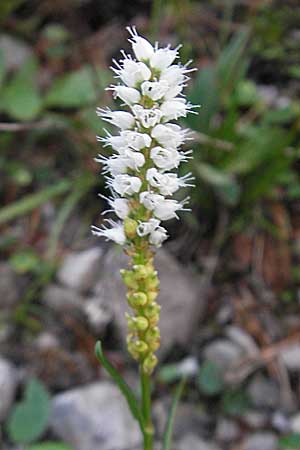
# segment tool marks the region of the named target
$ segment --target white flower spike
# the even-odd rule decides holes
[[[138,34],[135,27],[128,27],[134,57],[122,52],[122,59],[118,62],[114,61],[113,70],[119,83],[108,87],[114,98],[118,98],[126,109],[115,111],[98,108],[97,113],[103,120],[117,127],[119,131],[115,136],[106,131],[106,136],[97,138],[105,146],[112,147],[113,153],[109,156],[100,156],[95,160],[102,164],[104,173],[107,174],[107,184],[113,196],[107,200],[111,208],[103,213],[114,212],[120,222],[107,221],[108,226],[100,228],[92,226],[92,231],[95,235],[104,237],[129,248],[136,248],[143,242],[148,246],[160,247],[167,238],[167,232],[160,222],[178,218],[178,212],[185,210],[184,206],[188,199],[180,202],[172,198],[173,194],[182,187],[192,186],[193,177],[189,174],[179,177],[177,171],[181,163],[190,159],[190,151],[180,151],[180,146],[189,139],[188,131],[180,127],[175,121],[193,111],[194,106],[187,102],[182,92],[189,78],[189,73],[194,70],[178,62],[179,48],[159,48],[157,43],[153,46],[149,41]]]

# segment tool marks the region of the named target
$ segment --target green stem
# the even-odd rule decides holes
[[[142,412],[144,419],[145,426],[143,431],[144,441],[144,450],[153,450],[153,439],[154,431],[151,416],[151,387],[150,376],[144,373],[141,367],[141,380],[142,402]]]

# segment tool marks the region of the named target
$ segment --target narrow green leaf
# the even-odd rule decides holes
[[[235,81],[241,77],[241,71],[244,70],[245,66],[243,58],[242,59],[249,37],[250,33],[248,29],[246,29],[234,35],[228,45],[225,47],[220,56],[217,64],[218,78],[222,89],[226,89],[230,84],[233,85]]]
[[[107,359],[104,354],[102,349],[102,345],[100,341],[97,341],[95,348],[95,353],[97,358],[109,374],[114,380],[127,401],[128,405],[133,416],[139,423],[142,431],[144,428],[144,420],[136,398],[128,385],[122,377],[118,372],[111,364]]]
[[[178,385],[175,392],[172,403],[169,413],[167,422],[166,427],[163,438],[163,450],[170,450],[171,448],[172,440],[172,436],[174,424],[175,417],[177,406],[182,395],[185,386],[186,380],[184,377]]]
[[[218,87],[217,75],[215,67],[210,66],[202,69],[199,73],[195,81],[191,90],[188,95],[188,99],[193,103],[201,106],[197,115],[189,114],[186,120],[187,124],[193,129],[198,131],[207,132],[210,127],[211,120],[219,110],[221,105],[221,99]]]
[[[50,199],[63,193],[69,190],[72,184],[70,180],[63,180],[55,185],[46,188],[40,192],[33,194],[28,195],[20,200],[12,204],[5,207],[0,210],[0,224],[16,219],[16,218],[25,214],[36,208]]]

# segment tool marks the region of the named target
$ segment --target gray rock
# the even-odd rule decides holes
[[[256,374],[252,379],[249,384],[247,388],[247,392],[253,406],[257,407],[258,409],[263,408],[277,408],[280,403],[280,391],[278,385],[272,380],[260,374]]]
[[[14,400],[16,390],[18,381],[17,372],[15,368],[7,360],[0,358],[0,400],[1,398],[0,407],[0,422],[6,418]]]
[[[7,264],[3,263],[0,266],[0,310],[8,309],[16,305],[19,299],[19,288],[18,277],[11,267]]]
[[[279,411],[275,411],[271,418],[271,424],[273,428],[281,433],[286,433],[290,431],[290,423],[289,419],[286,415]]]
[[[227,339],[218,339],[208,344],[204,349],[204,358],[216,364],[224,371],[228,370],[238,362],[241,357],[243,353],[241,347]]]
[[[4,54],[5,66],[8,70],[12,70],[16,69],[22,65],[32,54],[32,50],[30,48],[25,42],[15,38],[7,34],[0,34],[0,48]]]
[[[243,450],[278,450],[278,439],[276,435],[270,432],[258,432],[251,435],[244,440],[243,446]]]
[[[231,443],[235,441],[239,438],[240,432],[240,430],[238,426],[235,421],[225,418],[220,418],[217,423],[216,430],[216,439],[221,443]]]
[[[259,348],[252,337],[242,329],[236,326],[231,325],[233,326],[230,326],[226,327],[225,332],[226,336],[232,341],[241,347],[246,353],[250,355],[254,355],[259,353]]]
[[[266,427],[269,421],[269,415],[267,412],[263,411],[251,410],[249,410],[243,414],[241,418],[246,425],[251,428],[257,429]]]
[[[176,450],[220,450],[220,447],[213,443],[208,441],[205,441],[194,434],[190,433],[185,436],[178,442],[176,446]]]
[[[49,308],[58,313],[66,311],[78,310],[83,306],[84,300],[76,291],[72,289],[59,286],[59,285],[52,284],[47,287],[43,293],[42,300]]]
[[[300,433],[300,413],[298,413],[292,417],[290,421],[291,430],[296,433]]]
[[[112,321],[112,311],[105,305],[101,304],[99,297],[94,297],[86,300],[84,305],[83,310],[87,318],[89,324],[95,332],[100,333],[104,331],[109,323]]]
[[[131,416],[126,403],[123,397],[116,386],[107,381],[92,384],[81,388],[74,389],[58,395],[53,398],[53,408],[50,423],[50,427],[53,433],[59,438],[74,447],[75,450],[93,450],[97,449],[106,450],[128,450],[140,445],[141,441],[141,435],[137,424]]]
[[[64,285],[80,292],[84,292],[92,288],[97,279],[101,274],[101,261],[103,254],[103,249],[99,247],[94,247],[83,251],[70,253],[64,260],[63,263],[58,272],[58,280]]]
[[[155,265],[158,271],[160,279],[160,290],[159,301],[162,306],[160,326],[162,338],[162,344],[161,351],[166,351],[173,345],[177,343],[183,345],[189,344],[199,318],[203,315],[204,307],[206,303],[204,296],[200,296],[198,277],[194,276],[182,266],[165,250],[162,249],[157,252],[155,260]],[[121,279],[120,273],[120,269],[128,267],[128,258],[121,253],[117,253],[113,247],[106,255],[104,262],[99,272],[103,276],[96,287],[95,292],[98,297],[101,304],[106,304],[111,308],[117,328],[123,337],[122,341],[125,342],[124,337],[127,332],[127,325],[124,314],[128,309],[126,298],[126,289]]]
[[[279,355],[282,361],[289,371],[300,372],[300,344],[296,343],[294,343],[279,350]]]

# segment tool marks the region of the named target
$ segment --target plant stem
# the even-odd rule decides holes
[[[153,438],[154,432],[151,415],[151,385],[150,376],[144,372],[141,367],[140,372],[142,399],[142,411],[145,423],[145,427],[143,432],[144,440],[144,450],[153,450]]]

